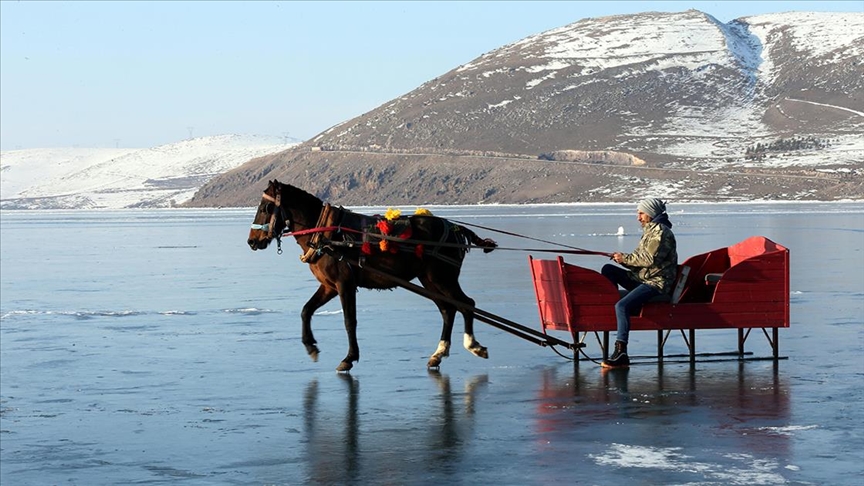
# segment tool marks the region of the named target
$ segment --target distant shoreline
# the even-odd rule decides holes
[[[432,210],[437,209],[441,210],[469,208],[493,208],[566,207],[596,207],[600,206],[627,207],[633,206],[637,202],[582,202],[560,203],[528,203],[456,204],[452,205],[432,204],[417,204],[346,206],[346,208],[360,212],[368,212],[375,211],[390,207],[400,209],[414,209],[420,207]],[[133,213],[160,212],[200,212],[204,211],[235,212],[256,211],[254,206],[247,207],[184,207],[162,208],[101,208],[79,209],[0,209],[0,214],[46,213],[125,212]],[[735,201],[683,201],[667,200],[672,214],[676,213],[675,207],[681,205],[728,205],[732,206],[739,205],[850,205],[860,204],[864,205],[864,198],[854,200],[824,201],[803,200],[799,201],[781,200]],[[860,210],[864,213],[864,206]]]

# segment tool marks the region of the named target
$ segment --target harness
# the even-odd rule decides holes
[[[319,216],[318,220],[312,229],[313,231],[309,231],[286,233],[291,235],[298,236],[299,234],[312,233],[312,237],[308,243],[309,247],[305,253],[299,257],[302,263],[313,263],[323,254],[324,250],[320,240],[325,236],[328,243],[333,230],[341,231],[341,228],[337,224],[333,224],[330,220],[334,213],[334,209],[329,203],[325,203]],[[340,220],[342,214],[341,207],[335,211]]]
[[[278,211],[287,227],[291,225],[290,217],[288,217],[281,205],[281,192],[278,192],[275,198],[265,193],[262,194],[262,199],[266,200],[274,204],[274,209],[271,215],[269,222],[264,224],[251,224],[251,229],[256,230],[266,231],[268,235],[268,238],[275,238],[277,242],[277,254],[282,254],[281,243],[282,234],[274,235],[273,233],[275,226]]]

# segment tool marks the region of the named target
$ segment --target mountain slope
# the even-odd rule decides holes
[[[313,139],[316,145],[444,148],[534,154],[563,149],[621,151],[636,154],[648,161],[741,156],[753,140],[787,135],[785,126],[776,126],[765,115],[770,108],[790,97],[836,105],[836,124],[823,121],[818,105],[798,106],[819,112],[799,120],[794,129],[854,130],[859,135],[864,127],[864,77],[859,60],[864,53],[864,14],[778,14],[742,19],[725,26],[706,14],[693,10],[677,14],[652,13],[588,19],[525,39],[486,54],[427,83],[413,91]],[[812,36],[818,25],[835,36]],[[825,126],[807,128],[813,121]]]
[[[411,196],[423,202],[546,202],[635,198],[649,187],[681,188],[680,197],[712,199],[767,197],[792,199],[860,197],[860,176],[864,161],[864,15],[796,12],[743,18],[724,24],[707,14],[693,10],[677,13],[648,13],[587,19],[523,39],[480,56],[369,112],[327,130],[296,149],[245,165],[204,185],[190,205],[253,204],[261,189],[253,182],[276,176],[344,204],[395,203]],[[516,164],[516,169],[552,171],[562,190],[548,191],[541,188],[519,200],[506,185],[507,177],[520,177],[519,170],[504,170],[506,164]],[[410,196],[401,194],[411,175],[402,171],[423,172],[427,180],[414,182]],[[451,157],[465,176],[442,187],[437,182],[452,174]],[[777,182],[763,181],[755,192],[747,179],[778,176]],[[642,169],[605,162],[626,158],[642,165]],[[539,159],[574,163],[562,168],[540,163]],[[566,179],[580,179],[579,183],[561,184]],[[589,164],[606,164],[601,172]]]
[[[66,209],[152,207],[168,207],[185,202],[207,181],[254,158],[284,150],[294,145],[281,143],[278,139],[265,137],[228,135],[198,138],[148,149],[37,149],[2,152],[0,168],[0,206],[4,209]]]

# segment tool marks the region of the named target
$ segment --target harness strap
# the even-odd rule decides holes
[[[441,220],[445,226],[445,231],[442,231],[439,241],[433,248],[432,252],[432,256],[457,267],[462,263],[458,260],[439,254],[443,244],[448,246],[452,245],[446,242],[447,238],[452,234],[458,238],[453,231],[454,225],[450,224],[447,220]],[[464,248],[461,254],[464,258],[465,251],[470,247],[470,243],[467,245],[456,243],[460,248]]]
[[[341,226],[330,225],[330,226],[308,228],[308,229],[290,232],[284,232],[282,236],[299,236],[312,233],[320,233],[333,231],[335,230],[345,232],[350,232],[359,234],[363,234],[365,232],[358,230]]]
[[[281,211],[281,190],[275,198],[265,193],[261,197],[266,200],[274,203],[275,207],[270,219],[269,223],[265,225],[264,224],[262,228],[258,228],[268,232],[268,237],[271,238],[273,237],[273,230],[275,226],[276,218],[276,210]]]
[[[299,257],[302,263],[313,263],[321,255],[320,248],[320,242],[325,232],[329,232],[340,228],[337,226],[331,226],[323,227],[324,224],[329,223],[333,212],[333,208],[329,203],[325,203],[314,228],[307,229],[300,232],[293,232],[292,235],[296,236],[300,233],[312,233],[313,235],[308,244],[309,247],[304,254]]]
[[[264,231],[268,233],[268,237],[273,238],[272,229],[275,223],[275,213],[276,215],[275,208],[268,223],[262,224],[252,224],[250,229]],[[281,191],[276,198],[273,197],[265,193],[262,194],[262,199],[274,203],[276,208],[280,208],[281,204]]]

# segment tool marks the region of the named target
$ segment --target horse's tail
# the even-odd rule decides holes
[[[462,233],[463,232],[467,237],[469,242],[473,245],[477,247],[483,248],[483,253],[488,253],[494,250],[498,246],[496,242],[489,238],[481,238],[475,233],[471,230],[461,225],[456,225]]]

